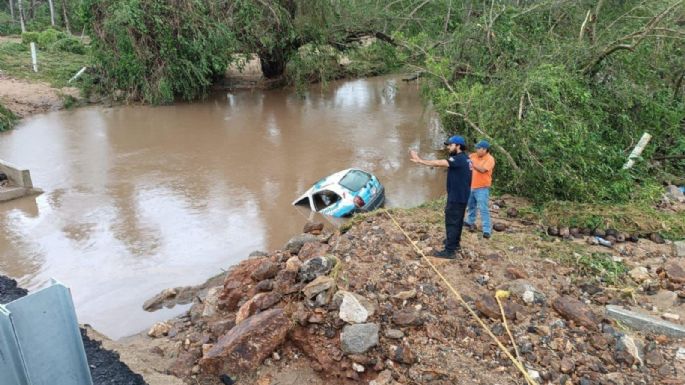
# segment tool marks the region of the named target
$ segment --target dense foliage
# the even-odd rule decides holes
[[[541,201],[558,199],[587,202],[625,201],[635,197],[636,186],[649,186],[685,175],[685,0],[383,0],[236,0],[227,2],[148,0],[85,0],[78,23],[85,23],[92,40],[94,67],[102,91],[155,103],[171,102],[177,98],[192,99],[202,95],[237,53],[257,53],[266,77],[296,84],[348,76],[379,74],[406,66],[422,74],[425,96],[441,116],[447,132],[465,134],[472,143],[484,137],[494,142],[493,152],[498,160],[495,188]],[[644,131],[654,137],[633,169],[622,171],[622,165]]]
[[[395,32],[395,36],[409,50],[420,55],[415,65],[433,80],[425,93],[434,103],[449,131],[465,134],[473,141],[482,138],[491,139],[498,162],[496,189],[530,197],[538,201],[557,199],[584,201],[623,201],[631,197],[637,187],[685,173],[685,164],[677,159],[685,149],[685,115],[682,78],[685,71],[685,7],[682,1],[623,1],[615,0],[557,1],[458,2],[432,2],[416,12],[412,28]],[[628,155],[644,131],[654,136],[643,155],[645,159],[663,158],[661,165],[650,169],[648,162],[639,162],[630,170],[621,170]],[[432,15],[445,14],[444,8],[453,5],[450,18],[445,17],[442,24],[432,22],[433,29],[422,28]]]

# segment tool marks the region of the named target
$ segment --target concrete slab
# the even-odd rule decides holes
[[[9,162],[4,161],[0,159],[0,172],[5,173],[8,177],[12,185],[19,187],[28,188],[32,188],[33,186],[29,170],[21,168]]]
[[[675,338],[685,338],[685,327],[671,322],[665,321],[649,315],[626,309],[619,306],[607,305],[606,310],[607,316],[618,321],[627,326],[637,330],[650,332],[659,334],[663,334]]]

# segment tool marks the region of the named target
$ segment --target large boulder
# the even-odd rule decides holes
[[[238,374],[244,371],[253,370],[259,366],[264,359],[271,355],[274,350],[284,342],[291,324],[282,309],[271,309],[248,318],[222,336],[212,348],[208,350],[200,362],[200,366],[203,373],[214,375],[225,374]]]
[[[317,236],[310,234],[301,234],[291,238],[284,247],[284,251],[285,250],[293,254],[297,254],[305,243],[312,242],[319,242],[319,238]]]

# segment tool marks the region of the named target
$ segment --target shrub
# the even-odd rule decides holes
[[[1,104],[0,105],[0,132],[11,129],[14,125],[17,119],[16,115],[15,115],[8,109]]]
[[[29,31],[27,32],[22,33],[21,38],[22,36],[22,43],[27,45],[33,42],[37,44],[39,39],[40,33],[36,32]]]
[[[85,46],[77,38],[71,37],[68,37],[55,41],[49,48],[54,51],[59,51],[68,52],[76,54],[85,54],[86,50]]]

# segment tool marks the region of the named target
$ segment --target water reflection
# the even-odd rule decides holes
[[[291,207],[291,201],[318,179],[346,167],[359,167],[375,173],[385,185],[389,206],[411,206],[443,194],[444,178],[439,171],[416,167],[407,160],[408,147],[429,151],[444,140],[438,126],[421,103],[416,87],[389,77],[330,83],[326,90],[314,85],[304,98],[286,90],[223,93],[200,103],[159,106],[97,107],[52,113],[28,119],[16,131],[0,134],[0,158],[31,168],[34,184],[47,191],[43,195],[0,204],[0,272],[18,278],[21,284],[33,290],[54,277],[71,287],[81,322],[89,323],[114,338],[135,333],[156,320],[167,318],[173,311],[151,314],[141,311],[141,302],[167,287],[198,284],[258,249],[265,250],[279,248],[314,215],[306,209]]]

